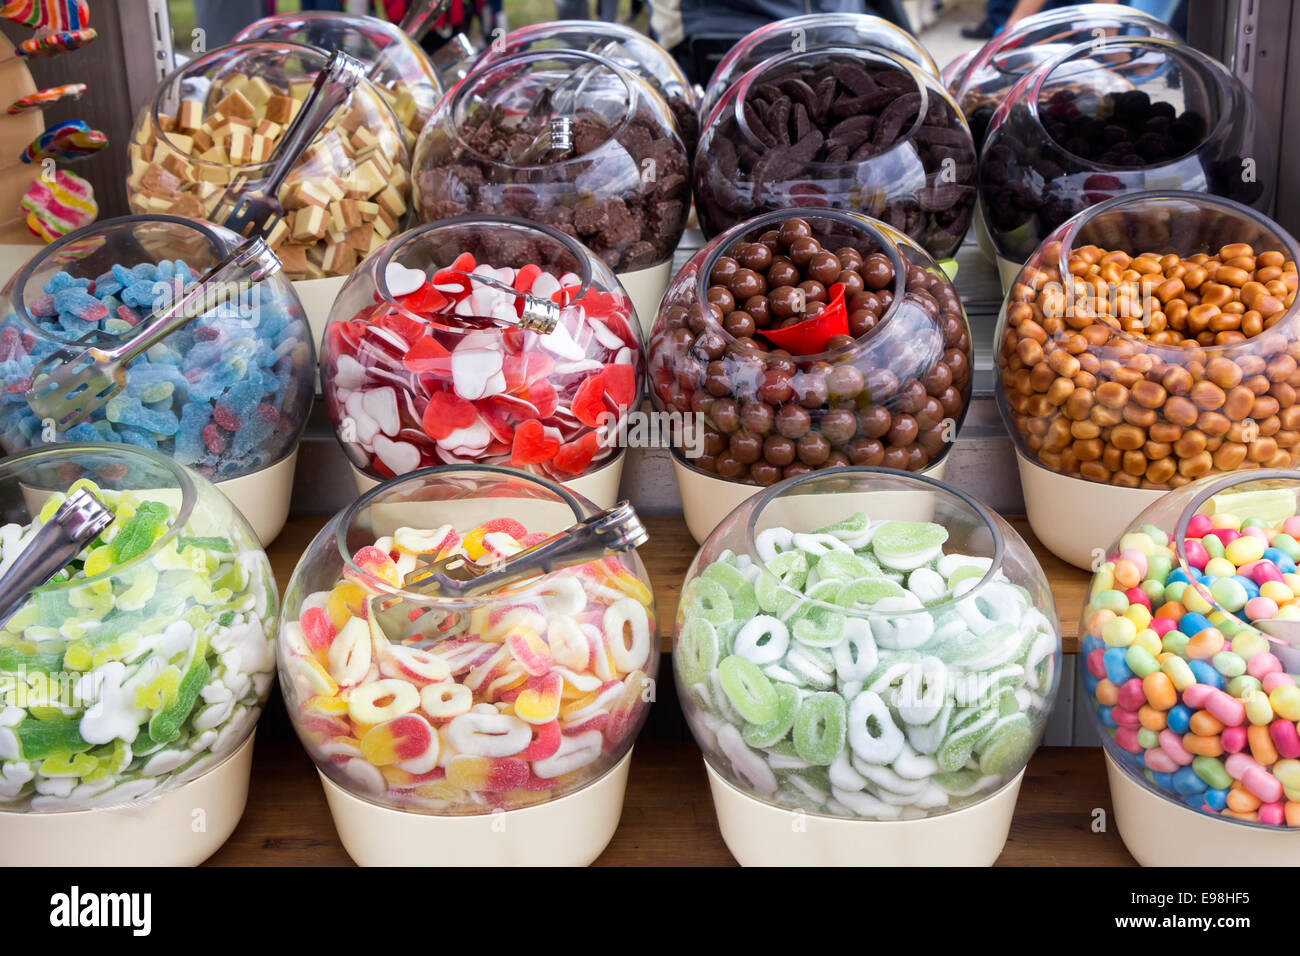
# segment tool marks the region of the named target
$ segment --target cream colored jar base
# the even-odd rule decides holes
[[[1034,534],[1045,547],[1059,558],[1085,571],[1092,571],[1097,557],[1104,554],[1132,524],[1141,512],[1167,492],[1158,490],[1123,488],[1059,474],[1035,464],[1017,452],[1017,459],[1028,519]]]
[[[671,457],[687,527],[698,544],[702,544],[724,518],[751,497],[766,489],[759,486],[724,479],[703,472],[686,465],[674,453]],[[886,501],[885,496],[894,496],[891,492],[871,493],[876,502],[874,508],[862,505],[871,517],[890,517],[902,520],[926,521],[933,517],[932,503],[928,515],[913,514],[913,508],[907,514],[895,513],[896,509],[908,507],[901,501]],[[918,473],[942,481],[947,461],[946,455],[939,463]],[[816,499],[811,496],[799,496],[788,500],[799,505],[799,512],[792,518],[806,520],[808,503]],[[828,514],[823,524],[833,523],[844,516]],[[930,500],[925,492],[899,492],[900,495],[915,494],[925,496],[926,501]]]
[[[1132,779],[1108,752],[1105,757],[1116,826],[1127,849],[1141,865],[1189,867],[1208,866],[1296,866],[1300,861],[1300,828],[1255,827],[1176,805],[1150,791]]]
[[[620,483],[627,450],[623,449],[608,463],[586,474],[574,479],[561,482],[564,487],[588,499],[599,508],[606,509],[617,503]],[[363,494],[382,483],[351,465],[358,493]]]
[[[321,773],[321,778],[338,835],[349,855],[359,866],[587,866],[595,860],[612,839],[620,819],[632,751],[602,777],[578,791],[556,800],[520,809],[469,816],[442,816],[395,810],[355,797]]]
[[[1009,291],[1023,268],[1024,263],[1018,263],[995,254],[995,259],[1003,292],[1005,294]]]
[[[996,263],[998,259],[992,240],[988,232],[986,223],[982,213],[982,202],[977,198],[972,215],[972,231],[980,251],[990,263]]]
[[[292,286],[303,307],[315,346],[319,350],[332,307],[339,292],[348,277],[343,276],[293,281]]]
[[[281,532],[287,519],[292,491],[298,451],[296,446],[287,456],[276,463],[246,476],[215,482],[216,486],[248,520],[264,547],[269,546]]]
[[[217,851],[235,830],[246,805],[255,736],[251,735],[240,747],[212,770],[177,789],[135,806],[46,813],[0,812],[0,865],[77,867],[196,866]]]
[[[672,259],[644,269],[621,273],[616,275],[627,294],[636,313],[644,341],[648,341],[662,298],[671,279],[672,271]]]
[[[732,855],[744,866],[990,866],[996,861],[1006,841],[1024,771],[990,797],[969,807],[930,818],[902,821],[870,821],[833,818],[779,808],[740,792],[705,762],[721,833]]]

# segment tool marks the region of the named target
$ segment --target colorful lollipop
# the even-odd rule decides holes
[[[19,203],[26,212],[25,223],[32,233],[48,243],[94,221],[99,211],[91,184],[73,173],[57,170],[51,179],[42,176],[33,181]]]
[[[0,17],[31,28],[58,31],[80,30],[88,24],[89,12],[86,0],[6,0],[0,8]]]
[[[87,45],[97,38],[97,33],[92,27],[69,31],[63,31],[36,36],[24,41],[17,46],[13,55],[0,60],[0,64],[16,58],[29,59],[53,56],[60,53],[73,51]]]
[[[107,144],[107,137],[103,132],[90,128],[83,120],[69,120],[50,127],[34,139],[24,151],[21,157],[22,162],[29,163],[50,159],[72,162],[84,159],[103,149]]]
[[[66,100],[72,101],[78,99],[83,95],[87,88],[85,83],[72,83],[43,89],[15,100],[7,109],[8,115],[16,115],[35,110],[43,110],[59,102]]]

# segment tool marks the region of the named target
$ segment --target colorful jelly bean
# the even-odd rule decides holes
[[[1029,597],[986,558],[944,550],[948,532],[940,524],[877,520],[861,514],[809,534],[775,526],[755,536],[756,559],[726,551],[704,566],[684,589],[673,658],[688,720],[711,765],[738,785],[779,806],[849,817],[905,819],[956,807],[988,794],[1020,770],[1037,744],[1055,689],[1060,642],[1055,629]],[[1108,673],[1100,653],[1088,658],[1088,669],[1099,679]],[[1133,644],[1132,620],[1112,637]],[[1124,691],[1125,699],[1141,696],[1141,681],[1126,673],[1139,686]]]
[[[450,813],[471,813],[520,807],[572,791],[607,770],[613,757],[626,751],[647,712],[658,656],[652,596],[645,584],[617,557],[561,570],[504,596],[483,595],[474,608],[450,613],[423,603],[394,623],[378,609],[422,562],[457,555],[486,562],[536,542],[523,524],[503,517],[467,530],[403,528],[355,551],[340,580],[330,589],[309,593],[281,632],[280,654],[287,702],[301,736],[321,766],[351,790],[396,807]]]
[[[1085,613],[1085,686],[1102,728],[1129,760],[1138,759],[1150,784],[1200,810],[1275,826],[1300,825],[1295,759],[1300,756],[1300,690],[1254,622],[1300,615],[1300,590],[1292,590],[1297,546],[1292,531],[1300,532],[1300,515],[1279,520],[1263,498],[1259,516],[1230,513],[1198,514],[1189,520],[1182,551],[1191,570],[1182,570],[1175,544],[1162,530],[1147,528],[1128,533],[1096,574]],[[1131,615],[1150,615],[1149,632],[1158,636],[1159,653],[1146,654]],[[1146,570],[1134,585],[1135,553],[1146,557]],[[1167,599],[1152,610],[1142,598],[1156,590]],[[1235,497],[1233,510],[1251,510],[1244,493]]]

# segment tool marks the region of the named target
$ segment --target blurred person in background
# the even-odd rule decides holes
[[[746,0],[649,0],[651,36],[662,46],[670,51],[691,81],[703,85],[707,82],[718,62],[735,42],[753,30],[775,20],[811,14],[832,13],[876,14],[912,33],[910,22],[900,0]]]

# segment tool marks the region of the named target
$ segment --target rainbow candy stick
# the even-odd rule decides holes
[[[0,17],[31,28],[58,31],[80,30],[88,24],[89,14],[86,0],[6,0],[0,8]]]
[[[85,28],[77,30],[63,31],[36,36],[24,41],[17,46],[13,56],[0,59],[1,63],[15,58],[30,59],[48,57],[64,52],[69,52],[87,45],[97,38],[97,32],[92,28]]]

